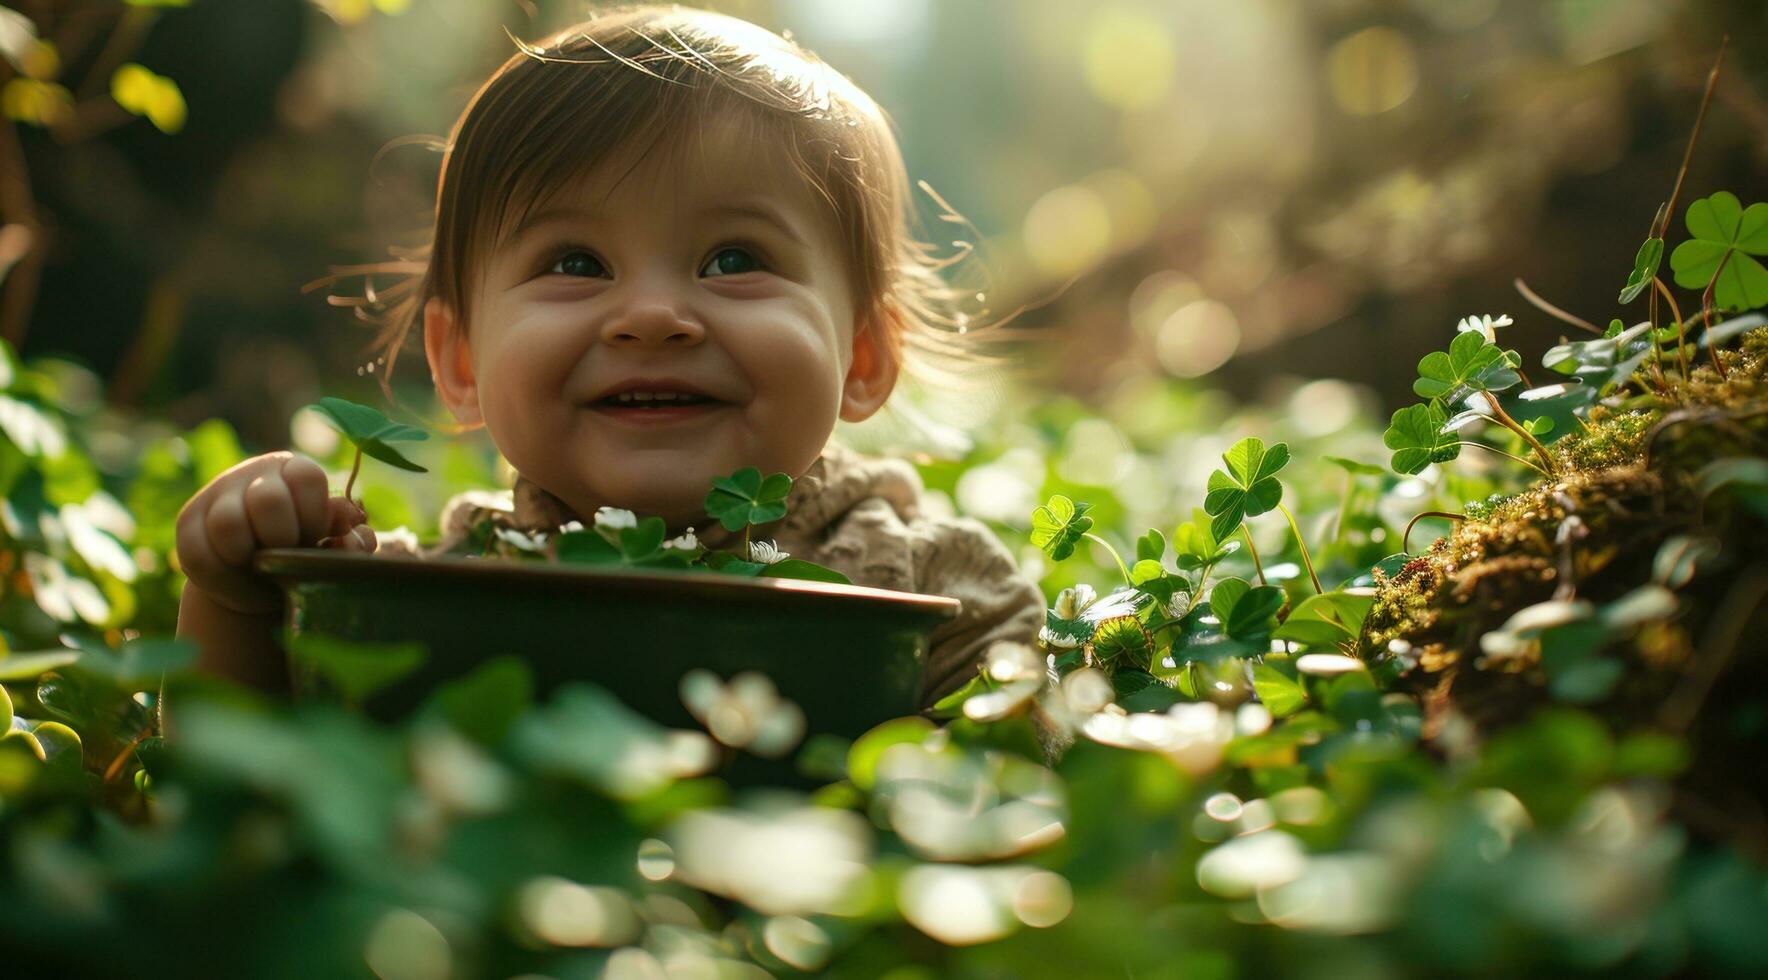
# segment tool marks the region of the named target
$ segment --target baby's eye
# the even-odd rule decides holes
[[[561,255],[548,271],[555,274],[584,277],[606,277],[608,272],[601,260],[592,253],[580,250],[571,250]]]
[[[746,248],[732,246],[719,249],[701,270],[701,276],[735,275],[765,269],[762,261]]]

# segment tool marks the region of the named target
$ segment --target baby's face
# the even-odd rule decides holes
[[[586,516],[605,504],[665,517],[675,528],[700,518],[712,478],[747,466],[799,476],[821,454],[838,417],[859,420],[879,408],[896,376],[866,330],[856,351],[854,301],[833,218],[777,148],[711,131],[702,152],[618,158],[536,207],[530,220],[510,231],[483,264],[463,330],[435,299],[426,311],[426,349],[443,398],[463,422],[483,424],[512,467]]]

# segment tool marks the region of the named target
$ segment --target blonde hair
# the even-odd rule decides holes
[[[958,253],[944,257],[909,232],[918,223],[901,152],[888,115],[856,85],[794,42],[735,17],[673,6],[640,6],[611,11],[520,48],[478,89],[453,127],[444,152],[430,243],[414,250],[393,249],[396,261],[337,267],[305,290],[357,275],[365,276],[364,295],[328,297],[380,329],[372,345],[385,363],[380,385],[390,401],[392,367],[432,296],[464,316],[470,298],[469,279],[489,244],[543,200],[546,191],[587,173],[623,149],[679,146],[678,132],[710,119],[744,119],[757,137],[779,139],[802,178],[831,209],[845,252],[858,325],[888,331],[884,346],[912,378],[961,386],[966,367],[1007,362],[979,351],[983,325],[982,317],[964,313],[963,293],[945,281],[946,270],[969,254],[967,242],[954,242]],[[924,184],[946,221],[967,223]],[[395,286],[375,290],[376,273],[404,277]]]

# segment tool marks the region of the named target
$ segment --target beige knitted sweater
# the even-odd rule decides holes
[[[1019,573],[1009,551],[982,522],[969,518],[927,517],[919,510],[923,485],[913,467],[901,460],[868,457],[833,444],[792,487],[785,519],[752,529],[754,540],[774,540],[781,551],[844,573],[855,585],[954,597],[963,604],[959,615],[933,633],[921,688],[923,706],[930,705],[973,678],[988,648],[999,641],[1033,644],[1046,615],[1038,588]],[[519,476],[513,490],[494,493],[475,491],[455,495],[443,508],[440,542],[417,553],[425,557],[466,551],[469,530],[488,518],[494,526],[527,532],[552,531],[571,520],[584,520],[557,497]],[[715,549],[731,548],[736,538],[717,524],[696,530],[702,544]],[[383,545],[381,551],[409,550]]]

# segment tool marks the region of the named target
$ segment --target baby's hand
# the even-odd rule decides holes
[[[325,470],[309,458],[285,451],[266,454],[243,461],[215,478],[186,504],[176,520],[176,552],[190,583],[220,605],[246,615],[275,615],[282,607],[282,594],[269,580],[251,568],[255,553],[265,548],[321,545],[371,553],[376,549],[375,533],[366,525],[363,509],[343,496],[331,497]]]

